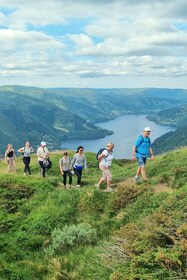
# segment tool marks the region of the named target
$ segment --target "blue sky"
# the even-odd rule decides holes
[[[187,71],[187,0],[90,0],[31,0],[0,0],[0,85],[9,85],[13,84],[29,86],[52,87],[126,88],[155,87],[178,88],[187,88],[187,81],[186,77]]]

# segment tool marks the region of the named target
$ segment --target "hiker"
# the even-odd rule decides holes
[[[38,161],[41,168],[41,174],[44,179],[46,171],[46,166],[44,166],[44,160],[48,158],[49,158],[49,152],[46,146],[46,143],[43,141],[42,141],[39,148],[37,150]]]
[[[66,187],[67,175],[69,178],[69,186],[67,187],[71,187],[72,183],[72,179],[71,166],[71,159],[68,155],[68,152],[65,151],[62,158],[60,159],[59,163],[60,167],[60,171],[63,177],[63,181],[64,187]]]
[[[147,178],[145,168],[146,162],[150,152],[151,158],[152,159],[154,159],[153,151],[151,145],[151,141],[149,136],[151,132],[151,131],[150,127],[145,127],[143,131],[143,135],[140,135],[137,140],[134,146],[133,145],[132,156],[132,160],[138,159],[137,160],[138,164],[138,168],[136,174],[134,178],[134,181],[138,182],[140,178],[138,177],[141,175],[144,181],[147,181]]]
[[[76,187],[79,188],[80,188],[81,185],[82,171],[84,167],[86,171],[87,170],[87,166],[86,159],[85,155],[83,154],[84,150],[83,146],[79,146],[76,153],[73,157],[71,164],[71,169],[73,168],[74,173],[77,177],[77,183]]]
[[[16,157],[15,152],[12,146],[12,144],[8,144],[7,146],[7,150],[6,150],[4,158],[5,162],[6,163],[7,163],[8,168],[7,172],[8,170],[8,173],[12,172],[16,172],[16,163],[15,161]]]
[[[28,173],[31,177],[30,162],[31,161],[30,154],[35,151],[34,150],[30,145],[30,142],[28,141],[26,141],[25,146],[19,149],[18,148],[18,152],[22,153],[23,157],[23,162],[25,166],[24,169],[24,175],[25,177],[28,170]]]
[[[102,171],[102,175],[103,175],[97,184],[95,184],[95,186],[98,190],[99,189],[101,184],[104,182],[108,183],[107,184],[107,190],[108,192],[112,192],[113,190],[111,187],[112,177],[111,173],[109,169],[112,163],[113,158],[113,154],[114,144],[113,142],[109,142],[106,146],[106,150],[105,148],[102,153],[98,156],[99,165],[99,169]]]

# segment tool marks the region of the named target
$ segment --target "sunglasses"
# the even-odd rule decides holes
[[[81,151],[85,151],[82,149],[78,150]]]

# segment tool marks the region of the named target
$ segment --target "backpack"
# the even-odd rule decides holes
[[[44,158],[43,165],[44,167],[48,169],[50,169],[52,166],[52,160],[51,162],[50,158],[46,158],[45,160]]]
[[[99,155],[101,155],[104,150],[105,150],[109,151],[105,148],[101,148],[101,150],[100,148],[96,155],[96,159],[98,160]],[[108,157],[107,155],[106,157]]]
[[[137,151],[139,154],[138,149],[141,145],[141,144],[145,142],[144,139],[143,135],[141,135],[141,141],[136,149],[136,153]],[[148,142],[150,145],[151,142],[149,136],[148,138]],[[140,154],[141,154],[141,153],[140,152]]]

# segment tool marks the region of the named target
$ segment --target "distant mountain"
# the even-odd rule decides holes
[[[187,126],[183,127],[174,131],[169,132],[156,139],[153,143],[153,149],[155,154],[161,154],[161,153],[176,149],[182,147],[187,146]]]
[[[183,105],[183,106],[176,107],[171,109],[164,110],[153,116],[149,116],[148,119],[155,122],[160,125],[166,125],[175,127],[176,129],[175,131],[169,132],[156,139],[153,144],[154,151],[158,154],[164,152],[178,148],[187,145],[187,105]]]
[[[148,119],[157,123],[158,124],[162,125],[166,125],[173,126],[179,128],[187,125],[187,105],[182,105],[184,106],[181,106],[164,110],[153,116],[149,116]]]
[[[62,140],[73,139],[94,139],[101,138],[114,132],[98,127],[96,123],[110,120],[125,114],[145,114],[149,115],[187,103],[187,91],[180,89],[87,89],[61,88],[47,89],[34,87],[12,86],[2,86],[0,89],[0,96],[1,100],[0,107],[0,119],[1,125],[0,130],[1,134],[0,149],[0,153],[4,152],[7,144],[12,143],[16,149],[23,145],[27,139],[31,141],[32,145],[38,146],[41,140],[47,141],[48,145],[51,149],[59,148]]]
[[[1,124],[0,129],[1,136],[0,147],[0,152],[4,151],[8,143],[12,143],[17,148],[23,146],[24,142],[27,140],[31,141],[32,145],[38,145],[43,140],[47,141],[49,148],[60,148],[61,139],[73,139],[77,138],[81,139],[89,139],[103,137],[113,132],[98,127],[82,118],[80,116],[54,105],[44,100],[35,98],[25,95],[21,95],[14,92],[0,92],[1,103],[0,104],[0,120]]]

